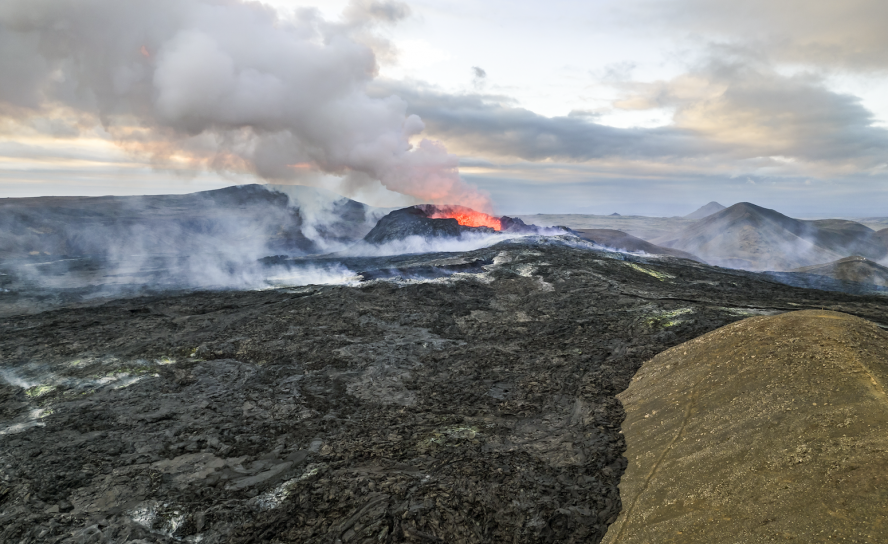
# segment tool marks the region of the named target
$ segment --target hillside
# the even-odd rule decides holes
[[[658,246],[646,241],[618,230],[608,229],[573,229],[582,238],[596,243],[602,246],[620,251],[633,252],[640,252],[657,255],[667,255],[702,262],[699,258],[692,254],[676,249]]]
[[[99,256],[112,259],[147,254],[186,254],[216,252],[261,256],[276,253],[304,254],[321,251],[337,243],[359,239],[369,231],[378,217],[372,208],[329,192],[307,187],[276,187],[257,185],[247,185],[181,195],[11,198],[0,200],[0,258],[18,258],[32,256]]]
[[[788,217],[778,212],[749,203],[739,203],[701,219],[678,232],[650,240],[655,244],[682,250],[696,255],[708,262],[721,266],[751,270],[786,270],[833,261],[852,255],[858,254],[874,259],[884,258],[888,252],[882,244],[874,238],[872,229],[851,221],[837,220],[802,221]]]
[[[605,544],[680,543],[735,543],[772,541],[825,542],[824,535],[837,542],[886,542],[888,533],[883,521],[888,505],[888,399],[885,392],[888,381],[888,334],[870,321],[835,312],[812,310],[743,320],[663,352],[644,364],[626,391],[618,395],[628,415],[623,425],[629,463],[620,485],[623,511],[604,539]]]
[[[537,214],[515,216],[527,223],[542,226],[565,226],[575,230],[584,229],[606,229],[617,230],[647,241],[676,232],[695,223],[695,220],[681,217],[656,217],[621,215],[623,216],[575,214]]]
[[[717,202],[713,201],[705,205],[688,215],[684,216],[685,219],[690,219],[694,220],[701,219],[719,211],[726,209],[727,208]]]
[[[888,228],[887,228],[876,231],[873,235],[873,239],[888,251]]]
[[[840,280],[862,283],[870,283],[888,288],[888,268],[863,257],[859,256],[852,256],[828,263],[795,269],[791,272],[796,272],[826,276]]]

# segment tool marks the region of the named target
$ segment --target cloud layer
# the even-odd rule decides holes
[[[384,52],[386,43],[372,33],[375,27],[401,20],[410,10],[398,2],[365,0],[351,3],[340,22],[328,22],[312,10],[301,10],[294,19],[285,20],[261,4],[204,0],[162,0],[147,2],[107,0],[10,0],[0,7],[0,115],[25,123],[35,117],[69,118],[74,125],[54,127],[54,135],[86,128],[97,119],[126,149],[149,156],[157,165],[203,167],[237,172],[250,171],[270,180],[294,180],[314,170],[382,182],[388,189],[433,202],[457,202],[488,208],[486,197],[458,178],[457,159],[436,142],[418,138],[425,126],[419,117],[406,114],[406,103],[397,97],[372,98],[363,91],[378,70],[373,47]]]
[[[14,137],[0,147],[0,154],[49,165],[38,138],[111,138],[138,159],[168,170],[201,170],[256,175],[279,182],[321,185],[354,195],[371,193],[380,185],[416,199],[488,208],[489,199],[459,175],[488,191],[505,214],[546,203],[546,209],[589,210],[599,201],[651,210],[663,202],[682,215],[711,200],[750,200],[774,207],[794,202],[821,210],[854,208],[863,199],[874,214],[888,182],[888,100],[859,89],[888,87],[888,35],[881,29],[888,7],[874,0],[723,3],[715,0],[639,0],[516,6],[493,28],[488,15],[513,8],[499,0],[484,8],[465,2],[403,4],[386,0],[354,0],[334,22],[307,8],[284,17],[260,4],[218,0],[162,0],[147,3],[107,0],[10,0],[0,7],[0,132]],[[566,93],[560,115],[545,116],[516,100],[560,88],[542,80],[559,72],[587,82],[588,103]],[[607,56],[609,64],[562,57],[581,23],[624,53]],[[463,83],[379,79],[378,70],[399,77],[435,55],[463,63],[455,73]],[[99,163],[101,152],[58,150],[55,164],[60,171],[80,158]],[[518,66],[524,76],[502,85],[504,73]],[[431,32],[398,37],[398,30],[412,25]],[[37,169],[18,176],[31,182]],[[537,78],[540,87],[518,88]],[[860,86],[836,84],[852,77]],[[466,47],[478,57],[459,57]],[[400,71],[387,71],[401,58]]]

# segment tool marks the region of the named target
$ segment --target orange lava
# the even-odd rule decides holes
[[[497,231],[502,230],[501,218],[496,217],[467,208],[459,206],[449,206],[451,207],[437,206],[434,214],[428,216],[433,219],[446,218],[455,218],[460,225],[471,227],[489,227]]]

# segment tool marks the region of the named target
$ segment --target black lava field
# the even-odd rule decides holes
[[[663,350],[744,317],[810,308],[838,310],[888,325],[885,298],[803,289],[776,283],[763,275],[722,269],[675,258],[640,257],[598,250],[569,236],[508,241],[471,252],[357,259],[346,265],[361,274],[352,284],[243,291],[225,290],[158,294],[0,317],[0,541],[29,543],[316,542],[598,542],[621,510],[618,485],[624,469],[623,408],[616,398],[643,362]]]

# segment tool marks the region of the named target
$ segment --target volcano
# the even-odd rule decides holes
[[[522,220],[505,216],[496,217],[461,206],[423,204],[393,211],[381,219],[377,224],[364,238],[365,242],[378,245],[415,236],[426,238],[459,238],[468,233],[485,234],[494,234],[499,232],[517,234],[535,234],[541,231],[540,227],[525,224]],[[563,234],[568,229],[559,229]]]

